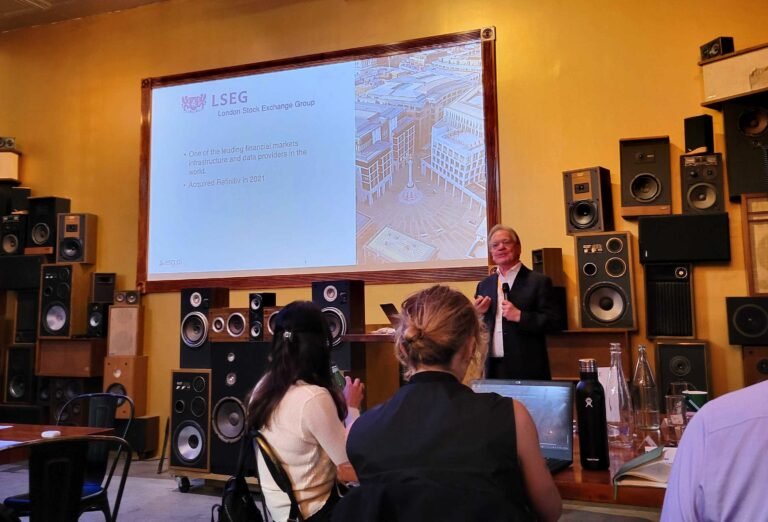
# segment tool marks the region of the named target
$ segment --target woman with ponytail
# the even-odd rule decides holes
[[[471,301],[464,294],[445,286],[434,286],[416,293],[404,301],[396,334],[396,356],[402,365],[408,382],[388,401],[367,411],[351,428],[347,445],[349,458],[359,478],[360,486],[347,493],[334,512],[333,521],[378,522],[419,521],[423,520],[503,522],[536,520],[557,521],[561,511],[561,498],[540,451],[535,424],[522,404],[495,394],[475,393],[461,382],[473,369],[482,368],[482,358],[478,351],[487,341],[483,325]]]
[[[339,478],[347,481],[355,478],[349,466],[345,448],[346,434],[345,421],[349,426],[359,415],[359,407],[362,400],[364,386],[357,378],[353,383],[348,376],[343,392],[335,386],[331,370],[331,335],[325,319],[319,307],[311,302],[295,301],[283,308],[276,318],[270,357],[265,373],[251,394],[247,409],[248,426],[250,430],[259,430],[276,452],[278,458],[291,480],[294,493],[304,520],[313,522],[329,520],[333,507],[338,500],[336,487],[337,469],[341,465],[342,474]],[[290,505],[287,495],[280,490],[257,451],[260,481],[267,507],[274,520],[280,522],[288,520]]]

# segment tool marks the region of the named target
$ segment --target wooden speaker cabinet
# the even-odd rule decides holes
[[[768,380],[768,346],[742,346],[744,382],[745,387],[763,381]]]
[[[67,377],[97,377],[102,375],[103,369],[103,361],[106,354],[106,346],[103,338],[80,338],[76,339],[39,340],[37,344],[36,363],[36,376]]]
[[[595,358],[599,367],[610,367],[610,343],[620,343],[623,349],[622,356],[622,363],[627,375],[631,373],[630,339],[629,330],[623,329],[584,329],[567,331],[547,336],[548,353],[552,378],[556,380],[570,380],[575,382],[579,380],[579,367],[578,360],[582,358]]]
[[[768,194],[744,194],[742,198],[742,218],[744,252],[749,292],[749,296],[768,296]]]
[[[143,308],[139,305],[119,305],[115,304],[109,308],[108,335],[108,339],[107,346],[109,355],[135,356],[143,354]]]
[[[103,382],[103,388],[105,392],[120,394],[129,396],[134,401],[134,417],[144,416],[146,412],[146,400],[148,356],[107,356],[104,361]],[[115,418],[130,418],[130,406],[126,403],[119,403]]]

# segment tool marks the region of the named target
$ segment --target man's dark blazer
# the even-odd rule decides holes
[[[522,265],[510,290],[510,301],[521,310],[520,322],[516,323],[503,319],[502,327],[504,342],[504,367],[507,378],[549,380],[551,376],[546,344],[546,333],[557,331],[562,318],[553,300],[551,279],[546,275],[533,271]],[[490,356],[497,309],[498,274],[491,274],[477,285],[476,296],[487,296],[491,298],[491,304],[484,316],[484,321],[488,329],[489,339],[489,358]]]

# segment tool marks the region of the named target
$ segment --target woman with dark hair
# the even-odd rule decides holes
[[[361,484],[347,493],[334,511],[334,520],[362,522],[380,521],[393,522],[422,520],[504,522],[523,520],[557,521],[561,511],[560,496],[540,451],[535,426],[529,413],[521,403],[491,393],[475,393],[461,382],[469,368],[482,366],[477,350],[486,344],[485,329],[471,301],[464,294],[445,286],[434,286],[416,293],[404,301],[396,334],[396,356],[403,366],[408,383],[386,402],[367,411],[351,428],[347,444],[348,455]]]
[[[317,305],[306,301],[295,301],[283,308],[276,317],[271,353],[266,372],[254,389],[249,400],[247,416],[249,429],[259,429],[275,451],[280,462],[291,480],[293,491],[304,519],[311,522],[327,520],[338,498],[336,491],[337,469],[341,465],[340,480],[354,480],[345,450],[346,432],[344,421],[349,425],[358,417],[364,387],[358,378],[353,383],[347,375],[343,393],[334,384],[331,368],[331,335],[324,316]],[[287,495],[279,489],[257,450],[259,475],[268,510],[276,522],[288,520],[290,505]]]

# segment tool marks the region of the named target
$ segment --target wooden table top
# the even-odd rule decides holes
[[[100,435],[110,435],[114,432],[112,428],[103,428],[71,426],[41,425],[23,424],[0,423],[0,426],[11,426],[8,428],[0,429],[0,441],[6,441],[25,442],[37,440],[42,438],[42,432],[54,430],[60,431],[62,437],[73,436]],[[14,448],[12,445],[4,448],[0,448],[0,464],[5,464],[26,459],[29,453],[23,448]]]
[[[640,448],[632,449],[626,449],[610,448],[610,469],[601,471],[585,470],[581,468],[578,434],[574,438],[574,464],[569,468],[554,474],[554,480],[564,500],[576,500],[580,501],[631,505],[658,508],[662,506],[666,489],[653,487],[621,486],[617,489],[617,497],[614,499],[614,488],[611,480],[613,476],[623,464],[640,454]]]

